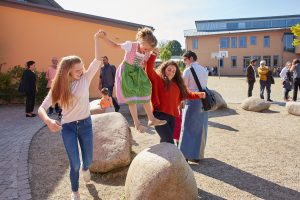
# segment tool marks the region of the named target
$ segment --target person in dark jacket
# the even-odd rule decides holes
[[[33,61],[28,61],[26,64],[27,69],[24,72],[22,76],[22,82],[24,90],[26,97],[26,108],[25,113],[26,111],[26,117],[34,117],[37,115],[33,113],[35,101],[36,91],[36,75],[34,72],[35,66],[35,62]]]
[[[256,77],[255,68],[257,60],[256,59],[252,59],[250,62],[250,64],[247,68],[246,72],[248,87],[248,97],[251,97],[252,95],[253,88],[255,81]]]

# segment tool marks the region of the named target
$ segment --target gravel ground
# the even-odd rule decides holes
[[[229,108],[209,113],[209,127],[205,158],[200,164],[190,163],[198,185],[199,199],[300,199],[300,159],[299,155],[300,149],[300,118],[287,113],[282,102],[280,80],[275,78],[276,83],[273,87],[272,97],[275,101],[269,111],[261,113],[247,112],[240,108],[240,102],[246,97],[247,85],[244,78],[221,77],[221,79],[214,77],[209,79],[209,87],[220,92],[229,104]],[[70,195],[69,166],[60,135],[51,133],[45,128],[36,134],[31,144],[29,157],[30,167],[30,181],[33,199],[39,200],[44,199],[69,199]],[[109,200],[122,199],[124,192],[123,190],[128,167],[114,172],[103,174],[93,174],[91,183],[86,185],[80,177],[80,191],[82,199]],[[133,156],[145,148],[158,143],[160,139],[153,129],[149,129],[147,133],[139,134],[131,127],[133,138]],[[254,96],[258,96],[258,84],[255,84]],[[132,126],[129,115],[124,115]],[[126,108],[122,107],[124,114]]]

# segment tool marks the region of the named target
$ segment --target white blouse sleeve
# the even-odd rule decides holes
[[[51,89],[48,94],[43,101],[41,105],[41,107],[45,109],[47,112],[48,108],[52,105],[52,100]]]
[[[132,46],[132,42],[130,41],[126,41],[126,42],[121,44],[121,48],[127,52],[129,52],[131,50]]]

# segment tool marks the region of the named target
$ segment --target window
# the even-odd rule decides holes
[[[256,45],[257,41],[257,37],[255,36],[251,36],[250,39],[250,44],[252,45]]]
[[[292,44],[294,39],[294,37],[292,33],[285,33],[284,36],[283,40],[284,44],[284,51],[291,52],[295,52],[295,48]]]
[[[270,46],[270,36],[264,36],[264,48],[269,48]]]
[[[220,40],[220,48],[229,48],[229,37],[221,37]]]
[[[219,61],[220,66],[219,64],[219,66],[223,68],[224,66],[224,61],[222,57]]]
[[[237,56],[231,56],[231,66],[232,68],[236,68],[237,66]]]
[[[237,48],[237,38],[235,37],[231,37],[231,48]]]
[[[279,56],[273,56],[273,67],[278,67],[279,65]]]
[[[192,42],[192,48],[194,49],[198,49],[198,39],[194,38]]]
[[[236,22],[231,22],[226,24],[227,28],[227,30],[234,30],[238,29],[238,23]]]
[[[239,37],[239,48],[246,48],[247,46],[246,36],[243,36]]]
[[[243,71],[245,72],[247,68],[250,64],[251,57],[249,56],[244,56],[243,59]]]
[[[266,66],[271,66],[271,56],[263,56],[263,60],[267,61],[266,62]]]

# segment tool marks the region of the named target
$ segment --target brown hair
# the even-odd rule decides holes
[[[73,96],[71,92],[70,83],[70,77],[71,79],[70,72],[71,68],[72,69],[73,65],[78,63],[82,63],[82,61],[80,57],[76,56],[68,56],[64,58],[63,57],[58,66],[56,75],[53,81],[51,88],[52,100],[52,104],[59,103],[61,107],[66,109],[67,108],[72,104]]]
[[[292,64],[295,65],[299,63],[300,63],[299,59],[293,59]]]
[[[170,86],[171,81],[174,81],[177,85],[179,87],[180,93],[180,97],[181,99],[185,99],[187,97],[188,93],[187,89],[185,85],[179,68],[177,63],[171,60],[170,60],[161,64],[157,70],[161,77],[164,81],[164,85],[166,89],[169,89],[169,84]],[[165,73],[167,67],[169,66],[172,65],[176,67],[176,72],[172,80],[170,80],[167,77]]]
[[[153,34],[153,33],[152,29],[145,27],[143,28],[138,30],[137,34],[136,35],[136,40],[141,41],[147,42],[150,46],[154,48],[154,46],[155,48],[157,44],[157,40],[156,38]]]

